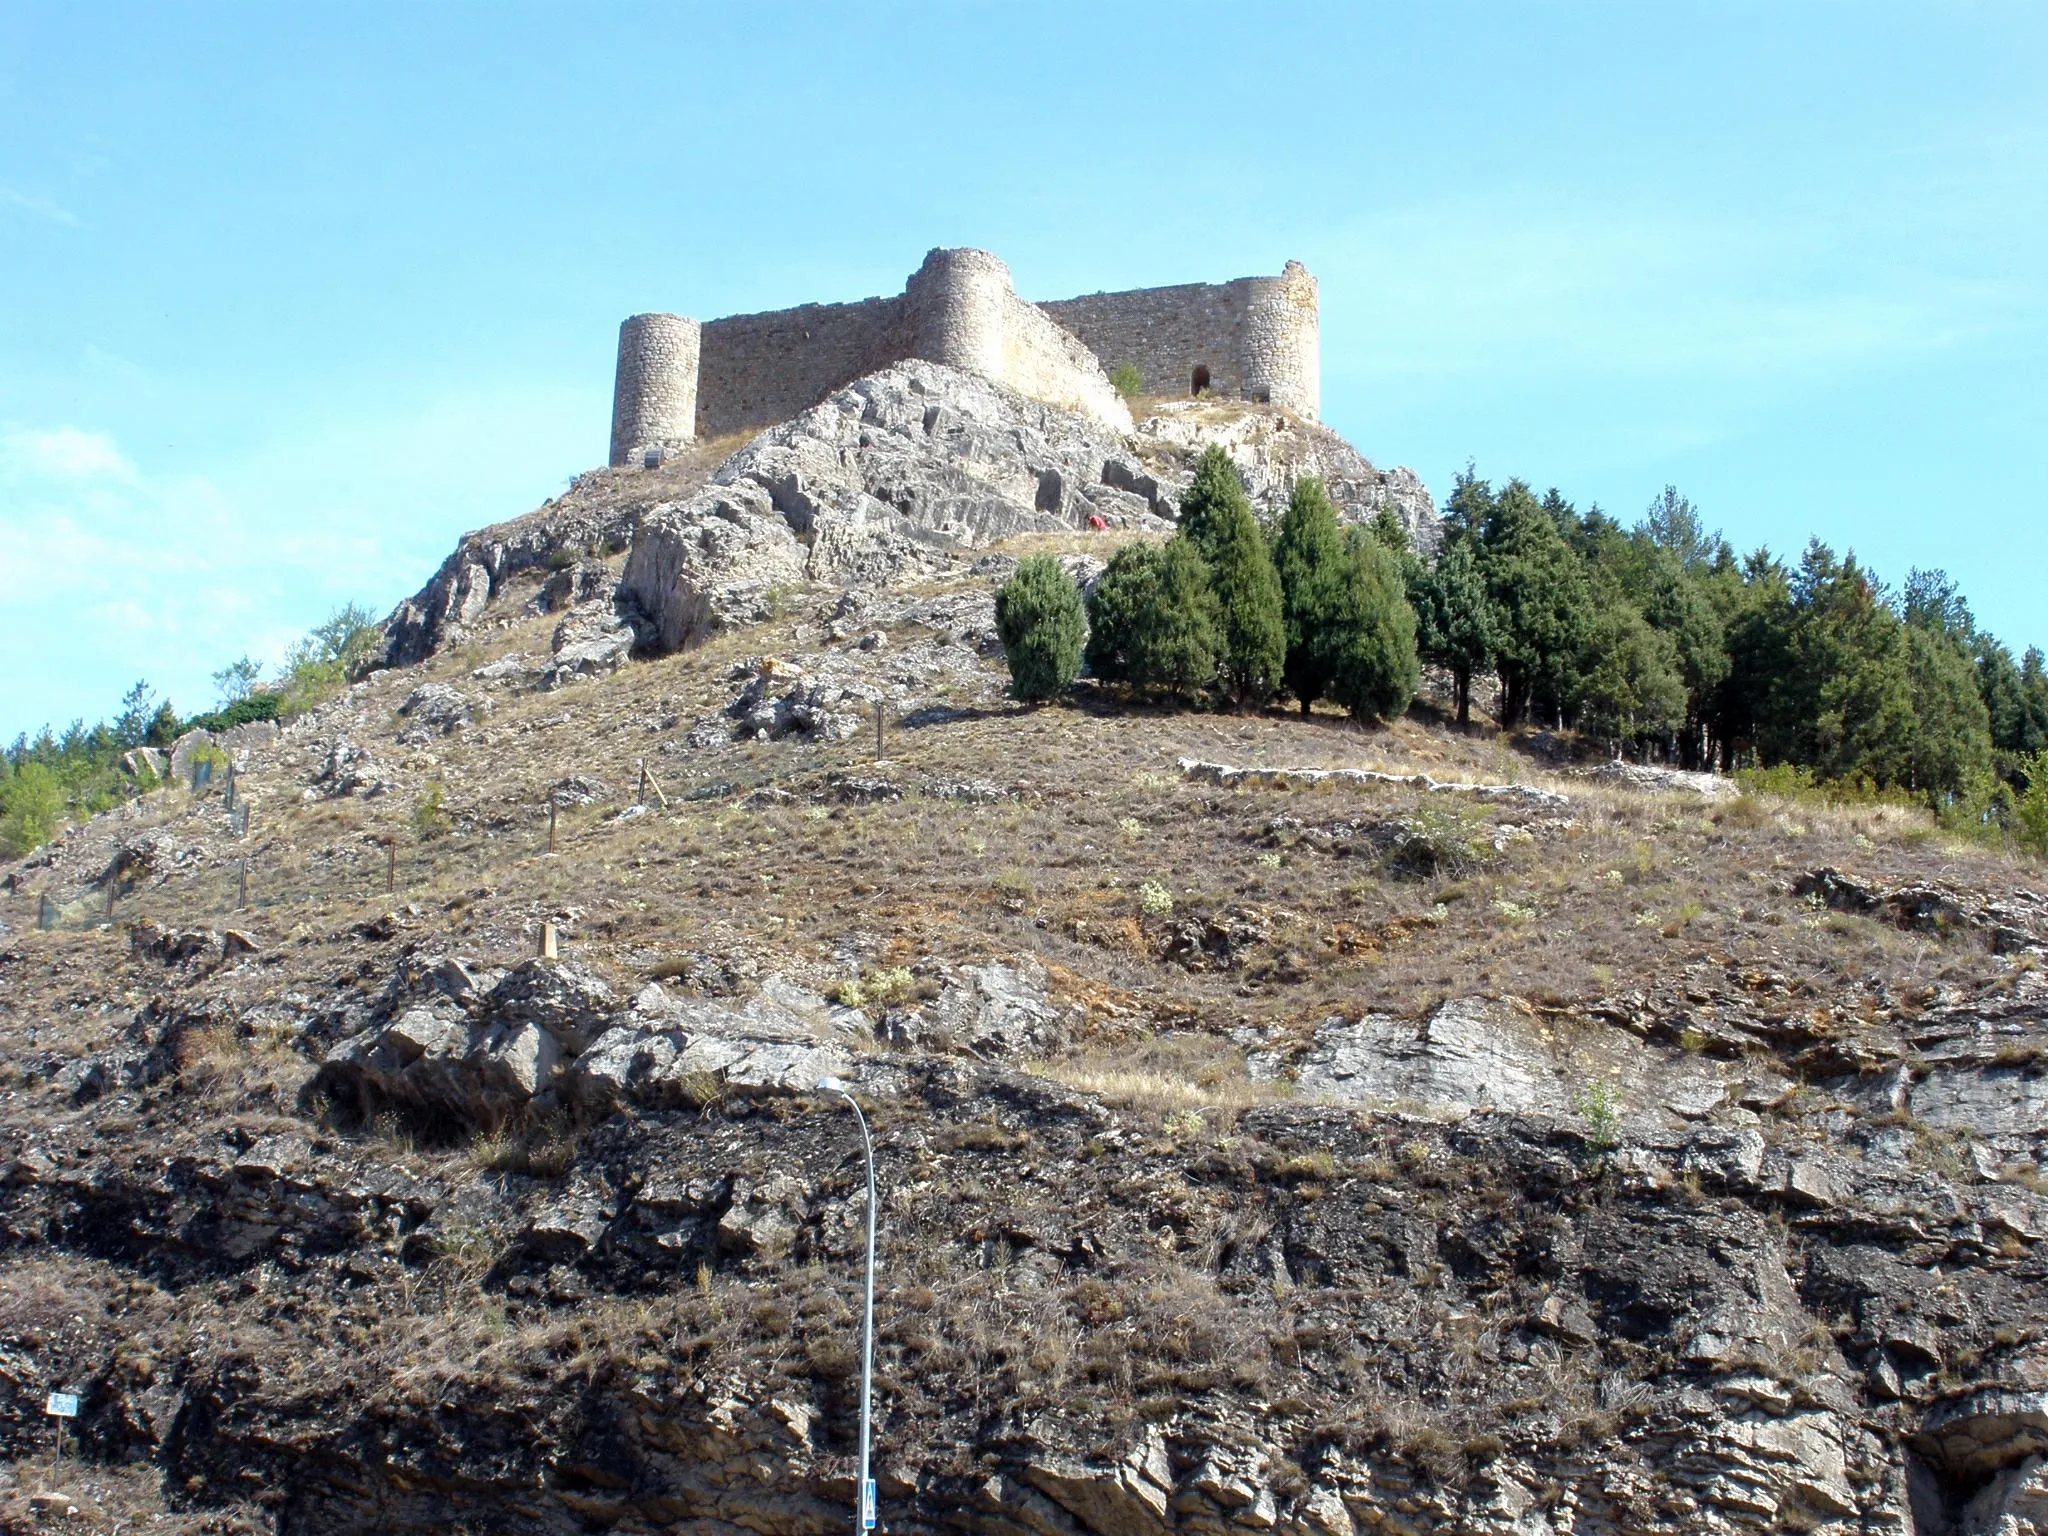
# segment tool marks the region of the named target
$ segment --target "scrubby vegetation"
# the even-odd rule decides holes
[[[1444,545],[1433,559],[1414,552],[1391,513],[1346,530],[1319,482],[1300,480],[1275,528],[1260,530],[1229,455],[1212,445],[1183,499],[1179,532],[1163,546],[1130,545],[1117,552],[1088,601],[1087,669],[1099,683],[1193,703],[1208,695],[1246,709],[1288,694],[1305,714],[1325,698],[1362,719],[1392,719],[1409,708],[1424,663],[1442,669],[1459,725],[1471,725],[1475,681],[1493,673],[1492,714],[1497,727],[1555,729],[1588,750],[1693,769],[1776,773],[1776,791],[1857,803],[1891,798],[1928,807],[1955,829],[2047,850],[2048,666],[2038,648],[2019,657],[1976,623],[1960,593],[1943,572],[1914,570],[1899,590],[1815,540],[1792,567],[1764,548],[1742,557],[1669,487],[1634,528],[1513,479],[1500,490],[1468,471],[1447,501]],[[1034,677],[1018,694],[1042,698]]]
[[[0,756],[0,853],[19,856],[49,840],[68,817],[90,816],[156,786],[153,770],[142,764],[135,773],[122,768],[122,757],[140,746],[166,748],[180,735],[195,728],[218,731],[249,722],[290,719],[337,692],[372,665],[383,630],[366,609],[352,603],[339,608],[292,647],[271,686],[261,687],[259,665],[246,656],[213,675],[221,700],[215,709],[184,718],[140,679],[129,691],[113,718],[88,726],[81,717],[60,734],[47,725],[33,739],[23,731]]]

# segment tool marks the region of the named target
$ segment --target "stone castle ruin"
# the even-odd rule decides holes
[[[653,312],[627,318],[620,331],[609,463],[653,468],[671,451],[697,440],[768,427],[793,417],[859,377],[913,358],[942,363],[988,378],[1030,397],[1129,431],[1132,418],[1105,370],[1134,366],[1146,395],[1213,394],[1272,404],[1314,421],[1319,411],[1319,332],[1317,280],[1298,262],[1289,261],[1280,275],[1099,294],[1033,305],[1015,295],[1008,266],[988,251],[934,248],[899,296],[727,317],[703,323],[680,315]]]

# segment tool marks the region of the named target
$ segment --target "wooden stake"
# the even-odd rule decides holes
[[[665,812],[670,808],[664,792],[658,781],[645,764],[644,759],[639,759],[641,781],[640,797],[644,803],[646,789],[651,787]]]
[[[875,708],[876,738],[876,760],[878,764],[884,760],[884,734],[885,702],[878,698]]]
[[[551,800],[549,804],[549,820],[548,851],[551,855],[556,852],[557,840],[556,830],[558,808],[555,802]]]
[[[229,762],[226,781],[224,798],[225,808],[232,817],[236,807],[236,774],[232,757]]]
[[[241,858],[240,863],[238,886],[237,911],[247,907],[248,872],[248,860],[246,855]]]
[[[558,944],[556,924],[551,918],[542,923],[539,947],[539,957],[545,959],[558,959]]]
[[[387,893],[395,892],[395,842],[387,842]]]

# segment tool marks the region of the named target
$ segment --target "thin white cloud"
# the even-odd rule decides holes
[[[0,479],[69,482],[104,480],[132,483],[137,479],[134,467],[108,434],[67,426],[46,429],[12,426],[0,430]]]
[[[207,465],[205,473],[172,474],[133,459],[111,434],[74,426],[0,422],[0,655],[46,657],[44,666],[0,668],[0,739],[50,720],[104,714],[136,676],[144,676],[187,713],[212,702],[211,672],[243,653],[274,665],[291,641],[345,600],[381,611],[425,582],[463,530],[522,514],[560,487],[564,471],[597,461],[603,448],[601,396],[542,387],[465,394],[366,415],[335,411]]]
[[[70,210],[47,200],[22,193],[10,187],[0,186],[0,207],[10,207],[61,225],[76,226],[80,220]]]

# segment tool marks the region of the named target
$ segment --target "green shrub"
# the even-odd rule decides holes
[[[350,602],[335,611],[287,651],[279,693],[279,712],[295,717],[337,693],[370,669],[382,640],[382,630],[368,610]]]
[[[279,716],[282,700],[277,692],[250,693],[219,709],[186,719],[179,732],[197,729],[219,732],[247,723],[273,721]]]
[[[2024,766],[2028,787],[2015,799],[2012,813],[2014,831],[2022,846],[2038,856],[2048,857],[2048,752],[2039,752],[2026,759]]]
[[[1064,692],[1078,676],[1087,624],[1081,598],[1073,579],[1051,555],[1026,557],[995,595],[995,620],[1011,675],[1013,692],[1019,699],[1042,700]]]
[[[24,762],[0,784],[0,844],[10,856],[22,857],[49,840],[64,817],[66,806],[64,790],[57,773],[39,762]]]
[[[415,800],[411,814],[411,822],[416,837],[422,841],[430,841],[445,835],[451,830],[452,821],[445,807],[445,790],[441,781],[431,781]]]
[[[1143,379],[1140,370],[1132,363],[1126,362],[1118,365],[1109,375],[1109,382],[1118,395],[1128,401],[1134,400],[1143,392]]]

